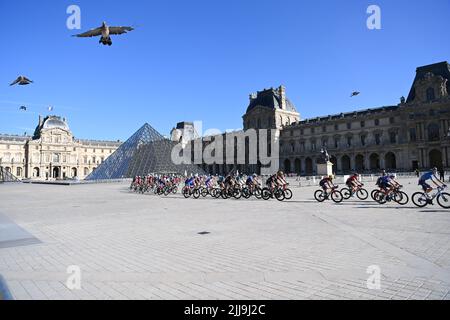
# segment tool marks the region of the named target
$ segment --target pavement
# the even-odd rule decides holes
[[[7,230],[0,239],[0,271],[14,299],[126,299],[245,299],[340,299],[409,299],[450,300],[450,211],[439,207],[415,208],[412,204],[401,206],[391,203],[379,205],[370,200],[363,201],[352,199],[340,204],[316,202],[312,196],[317,187],[293,188],[294,199],[285,202],[256,200],[184,199],[180,194],[163,197],[130,193],[125,183],[68,186],[22,184],[0,185],[0,230]],[[416,179],[402,181],[408,194],[418,191]]]

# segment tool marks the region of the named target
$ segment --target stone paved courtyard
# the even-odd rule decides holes
[[[340,205],[329,203],[318,204],[313,198],[314,187],[293,188],[294,198],[288,202],[249,200],[184,199],[180,194],[162,198],[151,195],[139,195],[128,192],[126,183],[67,186],[11,184],[0,185],[0,223],[7,221],[23,235],[24,240],[0,242],[0,271],[15,299],[450,299],[450,211],[436,207],[422,209],[414,208],[412,204],[402,207],[395,204],[379,205],[371,201],[350,200]],[[73,265],[81,267],[81,290],[69,290],[66,286],[68,267]],[[367,267],[378,265],[382,274],[380,290],[367,289]],[[410,195],[417,190],[415,180],[404,180],[405,189]]]

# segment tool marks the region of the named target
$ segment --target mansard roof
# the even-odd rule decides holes
[[[446,79],[448,79],[447,86],[447,91],[450,92],[450,64],[446,61],[442,62],[428,65],[417,68],[416,72],[416,76],[412,85],[407,101],[408,103],[413,101],[415,97],[415,86],[416,82],[425,78],[426,74],[431,73],[437,76],[441,76]]]
[[[262,91],[258,91],[257,93],[250,96],[250,103],[247,109],[247,113],[259,106],[268,108],[273,109],[282,109],[282,98],[280,93],[280,89],[271,88],[269,89],[265,89]],[[285,98],[286,102],[286,111],[298,113],[297,112],[295,105],[287,98]]]

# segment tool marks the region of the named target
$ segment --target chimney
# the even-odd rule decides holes
[[[286,110],[286,98],[285,87],[281,85],[279,88],[279,92],[281,103],[280,107],[281,107],[282,110]]]

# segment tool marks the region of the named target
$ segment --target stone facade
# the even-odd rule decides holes
[[[401,104],[302,120],[295,107],[286,96],[285,88],[269,89],[250,95],[250,103],[243,118],[244,131],[251,129],[269,129],[276,132],[274,142],[279,143],[279,167],[287,173],[302,175],[317,175],[317,163],[322,148],[327,149],[330,155],[334,173],[341,174],[352,172],[364,173],[379,172],[381,168],[393,171],[412,171],[416,169],[427,169],[431,167],[450,168],[450,138],[449,134],[450,118],[450,66],[447,61],[418,68],[408,99],[401,97]],[[239,164],[236,159],[231,163],[203,164],[203,169],[213,174],[225,174],[234,169],[248,173],[260,173],[261,166],[257,165]],[[213,137],[201,142],[204,148],[218,137]],[[226,159],[226,151],[224,147],[223,154]],[[197,141],[192,141],[192,151],[194,145]],[[224,140],[225,134],[220,138]]]
[[[46,180],[58,180],[68,178],[76,178],[83,179],[92,172],[110,155],[120,146],[121,142],[87,140],[75,139],[65,119],[57,116],[49,116],[43,119],[39,116],[39,123],[33,136],[24,136],[0,135],[0,166],[19,178],[23,179]]]
[[[283,128],[280,139],[280,167],[287,172],[308,175],[316,174],[316,162],[321,148],[326,148],[332,156],[331,160],[334,165],[334,172],[339,173],[357,172],[361,173],[376,172],[383,168],[392,171],[412,171],[416,169],[427,169],[431,167],[450,168],[450,139],[449,135],[450,117],[450,98],[448,94],[448,80],[450,76],[450,65],[446,62],[418,68],[416,76],[408,100],[402,99],[399,105],[378,108],[304,120]]]

